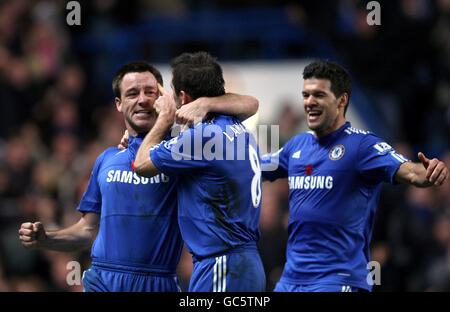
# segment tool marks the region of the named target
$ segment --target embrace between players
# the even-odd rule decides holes
[[[46,231],[41,222],[23,223],[19,231],[19,238],[25,247],[67,251],[85,249],[91,247],[92,266],[83,274],[83,291],[145,291],[154,292],[181,291],[175,273],[184,241],[195,263],[188,290],[196,292],[249,292],[266,291],[264,270],[256,245],[259,238],[258,224],[261,206],[261,178],[272,181],[281,178],[289,178],[289,214],[288,239],[284,271],[274,291],[370,291],[372,286],[366,281],[370,242],[375,212],[383,182],[406,183],[419,187],[438,186],[448,182],[448,169],[442,161],[427,158],[423,153],[417,154],[420,162],[415,163],[406,159],[380,138],[370,132],[354,129],[345,117],[351,92],[350,76],[340,65],[326,61],[314,61],[303,70],[303,104],[309,131],[296,135],[277,152],[262,156],[254,139],[240,122],[256,113],[259,101],[250,96],[226,93],[221,65],[207,52],[183,53],[171,61],[173,96],[165,90],[160,72],[147,62],[134,62],[124,65],[113,78],[116,109],[123,114],[128,135],[123,138],[120,147],[109,147],[97,158],[86,190],[77,208],[82,215],[79,221],[70,227],[56,231]],[[212,158],[196,151],[211,144],[211,132],[223,150],[214,152],[224,156]],[[184,125],[181,134],[171,137],[171,129],[175,122]],[[231,127],[244,130],[232,132],[232,139],[226,131]]]

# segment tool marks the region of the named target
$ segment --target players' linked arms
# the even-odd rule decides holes
[[[418,157],[421,162],[420,163],[406,162],[402,164],[397,172],[396,177],[396,181],[413,185],[418,187],[422,187],[439,186],[448,181],[449,171],[445,163],[436,158],[428,159],[422,152],[418,153]]]
[[[169,129],[173,125],[175,118],[175,104],[171,95],[169,94],[158,84],[161,95],[155,102],[154,106],[159,113],[158,117],[151,131],[147,134],[138,150],[134,164],[134,170],[138,175],[146,177],[152,177],[159,173],[158,169],[154,165],[150,157],[150,149],[161,142],[164,138]]]
[[[259,105],[259,101],[255,98],[251,96],[235,94],[231,93],[228,93],[220,97],[210,98],[209,108],[209,112],[230,115],[237,117],[241,122],[252,116],[257,112]]]

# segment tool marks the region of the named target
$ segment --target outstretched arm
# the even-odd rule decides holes
[[[436,158],[430,160],[422,153],[418,153],[419,160],[421,161],[420,163],[406,162],[402,164],[397,172],[395,177],[397,182],[405,183],[413,185],[419,187],[427,187],[435,185],[439,186],[446,182],[448,178],[449,174],[448,169],[444,163]]]
[[[138,150],[134,164],[134,170],[139,176],[151,177],[155,175],[159,172],[152,162],[150,156],[150,150],[153,146],[158,144],[163,141],[169,128],[172,126],[175,118],[175,103],[171,95],[169,94],[158,83],[158,87],[161,93],[160,97],[156,100],[154,105],[156,110],[159,111],[158,117],[151,131],[147,134]]]
[[[216,113],[236,116],[241,122],[252,116],[257,112],[259,105],[259,101],[251,96],[228,93],[224,95],[216,97],[201,97],[186,105],[184,105],[176,111],[176,121],[180,124],[194,124],[200,122],[205,119],[208,113]]]
[[[99,215],[95,213],[84,213],[83,215],[77,223],[65,229],[54,231],[46,231],[41,222],[37,222],[33,223],[29,222],[22,224],[19,230],[19,238],[23,246],[27,248],[33,248],[46,249],[58,251],[67,251],[67,252],[86,249],[90,247],[98,232]]]

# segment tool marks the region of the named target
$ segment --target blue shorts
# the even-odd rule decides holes
[[[309,285],[299,284],[295,284],[287,283],[283,281],[279,281],[275,287],[274,292],[356,292],[365,291],[365,290],[354,287],[348,285],[330,284],[313,284]]]
[[[265,274],[261,259],[256,247],[253,249],[246,249],[234,250],[219,256],[203,259],[198,261],[194,261],[194,267],[190,282],[189,291],[194,292],[261,292],[265,291],[265,282],[266,284]]]
[[[106,268],[91,267],[83,273],[83,277],[82,279],[84,292],[177,292],[181,291],[176,275],[155,275],[148,273],[124,272],[105,269]]]

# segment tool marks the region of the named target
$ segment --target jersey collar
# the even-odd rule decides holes
[[[138,149],[142,142],[146,134],[139,134],[135,136],[131,135],[129,137],[129,141],[128,148],[131,153],[136,154]]]

